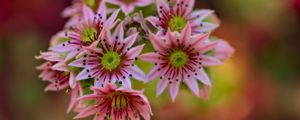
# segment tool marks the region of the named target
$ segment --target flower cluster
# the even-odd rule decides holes
[[[74,119],[81,118],[93,115],[95,120],[109,119],[117,120],[128,119],[138,119],[142,118],[148,120],[152,114],[150,104],[146,97],[142,91],[133,90],[131,82],[132,78],[146,83],[159,78],[156,92],[158,97],[169,86],[170,97],[174,101],[179,91],[181,83],[187,85],[195,96],[207,99],[212,85],[208,72],[208,67],[221,65],[227,59],[231,56],[234,50],[226,41],[212,37],[210,33],[219,26],[219,22],[212,10],[203,9],[194,11],[194,0],[173,0],[169,1],[161,0],[154,1],[150,0],[74,0],[74,4],[63,11],[63,16],[69,19],[63,30],[59,32],[51,38],[49,50],[42,53],[35,58],[43,60],[46,62],[36,68],[41,72],[39,76],[42,80],[50,82],[44,91],[57,91],[64,90],[71,96],[68,112],[73,111],[79,113]],[[137,65],[135,61],[139,59],[155,64],[148,74],[145,74],[143,69]],[[154,16],[144,13],[145,9],[156,5],[156,11],[158,15]],[[142,53],[145,45],[154,48],[153,52],[146,53]]]

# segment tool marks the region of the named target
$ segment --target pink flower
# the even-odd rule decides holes
[[[165,35],[168,30],[169,29],[174,32],[174,31],[181,32],[187,23],[190,23],[192,27],[192,33],[193,35],[199,33],[205,33],[210,32],[217,27],[218,27],[218,24],[211,23],[209,22],[205,22],[204,19],[210,16],[213,12],[212,10],[206,10],[208,9],[192,11],[194,6],[194,0],[177,0],[175,5],[172,8],[172,5],[167,3],[165,0],[157,0],[157,3],[158,17],[151,16],[147,18],[153,26],[157,27],[159,31],[158,31],[157,35]]]
[[[76,76],[72,71],[70,72],[67,67],[66,63],[63,61],[64,59],[60,54],[55,52],[50,51],[48,52],[41,52],[41,55],[36,57],[36,59],[42,59],[48,61],[37,67],[37,70],[41,71],[40,75],[39,73],[39,78],[50,83],[45,89],[45,91],[57,91],[66,90],[66,92],[71,94],[70,103],[67,112],[70,112],[73,108],[79,104],[76,100],[79,96],[82,96],[82,90],[78,82],[76,82],[75,78]]]
[[[230,57],[231,57],[234,52],[234,49],[224,40],[218,39],[220,40],[215,41],[217,42],[217,45],[213,53],[214,53],[215,57],[216,57],[222,61],[224,61]]]
[[[117,27],[113,35],[109,34],[111,32],[104,28],[102,32],[98,41],[97,41],[89,47],[87,47],[85,53],[79,55],[77,60],[74,61],[69,64],[70,66],[79,67],[85,68],[80,72],[76,78],[78,80],[82,80],[91,78],[95,78],[95,86],[102,86],[107,83],[113,83],[117,81],[121,83],[126,86],[131,87],[130,76],[140,80],[144,81],[145,75],[141,69],[135,65],[133,63],[142,50],[145,45],[140,45],[132,47],[138,35],[138,33],[131,35],[124,39],[123,23],[120,23]],[[98,46],[102,46],[99,49]]]
[[[150,39],[154,48],[157,51],[153,53],[147,53],[140,56],[142,60],[155,63],[155,65],[149,73],[147,77],[147,82],[156,78],[160,77],[157,87],[157,95],[159,96],[169,84],[170,86],[170,94],[173,101],[174,101],[177,95],[179,87],[181,81],[185,83],[191,90],[196,96],[199,96],[199,88],[196,80],[200,81],[206,86],[211,86],[211,83],[207,74],[204,69],[204,67],[214,66],[223,64],[220,60],[212,56],[206,55],[207,52],[214,49],[217,44],[216,42],[205,42],[208,38],[210,34],[198,34],[191,37],[191,27],[189,23],[187,23],[186,27],[182,30],[181,34],[174,32],[168,31],[165,38],[160,37],[156,36],[152,33],[150,33]]]
[[[65,18],[70,18],[66,23],[65,27],[68,28],[72,26],[77,24],[81,19],[83,15],[83,8],[84,6],[88,6],[94,10],[92,11],[96,11],[100,5],[100,4],[102,0],[73,0],[73,1],[72,5],[68,7],[63,10],[62,15]]]
[[[91,8],[90,9],[87,5],[83,6],[83,17],[82,21],[69,31],[65,33],[65,37],[70,39],[60,44],[50,47],[50,51],[51,50],[58,52],[67,52],[68,54],[66,58],[66,62],[67,61],[74,57],[79,53],[81,52],[83,47],[91,45],[93,42],[97,40],[103,28],[104,27],[109,28],[113,27],[114,22],[119,12],[119,10],[115,11],[110,17],[109,19],[106,19],[106,10],[105,3],[102,3],[98,11],[95,15]]]
[[[152,0],[107,0],[106,2],[116,5],[119,5],[120,6],[122,11],[127,15],[132,12],[133,12],[135,6],[142,7],[149,5],[154,1]]]
[[[89,106],[87,107],[78,114],[75,118],[75,119],[82,118],[95,114],[94,120],[102,120],[106,119],[119,120],[131,119],[132,120],[137,120],[140,118],[140,114],[145,120],[150,120],[150,114],[152,114],[150,105],[146,97],[144,96],[142,91],[136,91],[125,87],[117,88],[117,86],[113,84],[108,84],[103,87],[94,87],[90,88],[94,91],[94,94],[84,96],[78,99],[81,100],[92,100],[96,101],[94,106]]]

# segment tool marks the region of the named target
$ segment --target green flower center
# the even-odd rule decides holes
[[[111,103],[111,107],[116,110],[124,109],[124,108],[128,107],[128,101],[129,99],[127,94],[126,93],[116,92],[114,93],[112,93],[111,97],[110,95]]]
[[[82,41],[86,43],[91,43],[97,39],[96,36],[97,38],[97,30],[95,28],[91,27],[88,27],[84,29],[82,35]]]
[[[101,63],[104,68],[105,69],[111,71],[118,67],[121,62],[121,59],[118,53],[112,51],[110,52],[105,53],[101,59]]]
[[[183,18],[180,16],[176,16],[170,19],[168,24],[170,29],[174,32],[175,31],[181,32],[183,28],[184,28],[187,23],[187,21]]]
[[[181,51],[177,51],[173,52],[170,56],[169,61],[170,59],[170,64],[174,66],[175,67],[179,68],[184,66],[188,61],[188,56],[185,52]]]

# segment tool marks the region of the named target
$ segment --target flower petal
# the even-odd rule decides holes
[[[86,5],[83,5],[83,16],[86,21],[93,19],[94,15],[94,13],[92,9]]]
[[[159,18],[152,16],[148,17],[145,19],[150,22],[152,25],[156,27],[156,26],[160,24]]]
[[[95,73],[99,70],[97,69],[92,69],[86,68],[84,69],[77,75],[76,80],[82,80],[91,78],[95,77]]]
[[[156,95],[156,96],[160,96],[166,88],[169,83],[167,79],[165,78],[160,80],[159,80],[157,84]]]
[[[156,62],[161,61],[159,59],[160,55],[156,53],[147,53],[140,55],[140,57],[139,58],[144,61],[151,62]]]
[[[131,76],[136,79],[141,81],[145,81],[146,80],[146,76],[144,72],[138,67],[136,66],[138,65],[133,65],[135,66],[130,66],[129,69],[129,73],[133,75]]]
[[[191,32],[191,28],[190,23],[187,23],[187,24],[183,30],[182,29],[182,33],[180,39],[180,43],[183,44],[188,45],[186,44],[190,42]]]
[[[128,52],[128,57],[133,59],[137,57],[141,52],[143,50],[144,44],[140,45],[130,49]]]
[[[201,55],[202,61],[202,65],[206,67],[206,66],[210,67],[208,66],[216,66],[221,65],[224,63],[215,57],[210,56],[206,55]]]
[[[207,74],[203,68],[199,69],[196,70],[197,75],[195,75],[196,78],[204,84],[210,86],[212,85],[210,80]]]
[[[124,15],[127,15],[132,12],[133,12],[134,8],[134,6],[132,5],[127,5],[125,4],[121,6],[122,11],[126,14]]]
[[[97,13],[101,15],[102,19],[100,20],[105,21],[107,16],[106,13],[107,15],[107,11],[106,8],[107,10],[105,3],[105,1],[101,1],[101,2],[97,11]]]
[[[123,22],[119,23],[119,24],[115,30],[113,36],[113,40],[116,40],[123,41],[124,37],[124,31],[123,26]]]
[[[97,111],[97,109],[93,106],[89,106],[84,109],[78,114],[73,118],[76,119],[84,118],[88,116],[90,116],[96,113]]]
[[[179,88],[180,82],[178,81],[173,81],[170,85],[170,90],[169,88],[170,92],[169,90],[173,103],[174,102],[179,90]]]
[[[114,12],[112,14],[107,20],[104,24],[104,28],[105,27],[108,29],[110,29],[114,27],[114,25],[113,25],[119,13],[120,9],[119,9]]]
[[[164,51],[165,48],[163,46],[164,43],[162,43],[162,40],[161,40],[155,35],[151,32],[150,32],[149,36],[150,34],[149,38],[150,36],[150,40],[155,50],[160,51]]]
[[[184,81],[186,84],[195,95],[199,97],[199,89],[197,81],[196,82],[195,78],[191,77],[185,77]]]
[[[136,39],[139,34],[140,33],[136,33],[134,34],[133,34],[124,39],[125,47],[126,48],[128,48],[132,46],[136,40]]]
[[[69,69],[68,71],[66,64],[62,62],[58,62],[60,63],[57,63],[51,67],[53,68],[51,69],[55,70],[69,72]]]
[[[154,66],[148,74],[147,78],[145,82],[146,83],[153,80],[161,75],[162,73],[160,66]]]

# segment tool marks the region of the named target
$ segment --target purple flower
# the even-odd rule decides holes
[[[125,87],[117,88],[117,86],[113,84],[108,84],[103,87],[93,87],[90,89],[94,91],[94,94],[87,95],[80,98],[78,99],[81,100],[93,100],[95,101],[95,105],[86,107],[86,108],[81,111],[74,119],[83,118],[91,115],[95,115],[94,120],[102,120],[106,119],[119,120],[123,120],[127,119],[136,120],[140,119],[140,115],[146,120],[150,120],[150,114],[152,114],[150,105],[146,97],[144,96],[142,91],[136,91]]]
[[[206,54],[207,52],[212,50],[216,47],[217,43],[215,42],[205,42],[208,38],[209,34],[198,34],[191,37],[191,27],[188,22],[186,26],[179,35],[177,32],[172,32],[169,30],[164,38],[156,36],[152,33],[150,33],[150,39],[154,48],[155,48],[156,52],[152,53],[147,53],[140,56],[142,60],[155,63],[155,65],[149,73],[147,77],[147,82],[156,78],[159,77],[160,79],[157,86],[157,95],[160,95],[169,84],[170,86],[170,94],[173,101],[174,101],[177,95],[179,87],[181,81],[185,83],[191,90],[196,96],[199,96],[199,88],[197,82],[197,80],[201,81],[204,85],[210,87],[211,83],[207,74],[204,69],[204,67],[214,66],[223,64],[220,60],[212,56]]]
[[[181,32],[187,23],[191,23],[192,33],[193,35],[199,33],[205,33],[210,32],[217,27],[218,27],[218,24],[214,24],[209,22],[205,22],[204,19],[211,15],[214,11],[205,9],[200,10],[192,11],[194,6],[194,0],[177,0],[175,5],[173,7],[170,3],[169,5],[165,0],[157,0],[157,5],[158,17],[151,16],[147,18],[152,24],[154,26],[158,28],[158,35],[165,35],[168,30],[169,29],[174,32],[174,31]]]
[[[74,61],[69,64],[70,66],[79,67],[85,68],[80,72],[76,78],[78,80],[82,80],[91,78],[95,78],[95,86],[102,86],[107,83],[114,83],[117,81],[121,83],[126,86],[131,87],[130,76],[140,80],[144,81],[145,75],[141,69],[135,65],[133,63],[142,50],[145,45],[140,45],[132,47],[138,35],[138,33],[131,35],[124,39],[124,34],[123,25],[124,24],[120,23],[115,30],[113,35],[109,34],[111,32],[104,28],[102,32],[98,41],[97,41],[89,47],[86,48],[86,52],[79,55],[78,59]]]

